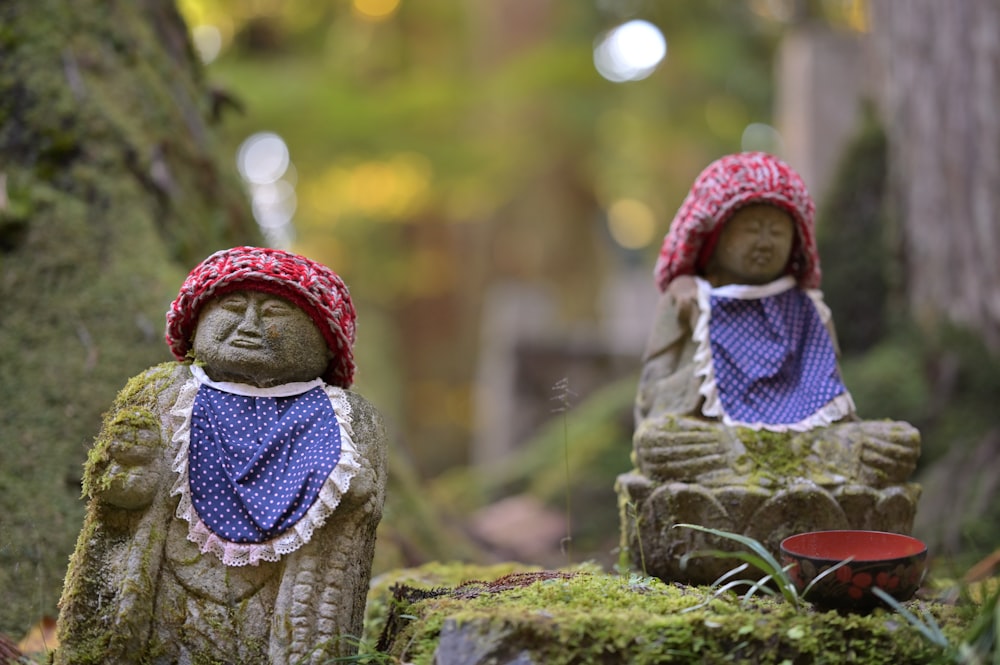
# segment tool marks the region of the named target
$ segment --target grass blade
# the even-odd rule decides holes
[[[769,567],[774,570],[780,570],[781,566],[771,553],[758,541],[750,537],[739,534],[733,533],[692,524],[676,524],[671,528],[687,528],[707,533],[719,537],[735,541],[740,543],[753,552],[763,560],[767,562]]]
[[[784,599],[798,609],[801,605],[801,600],[794,583],[789,576],[786,570],[777,560],[758,540],[742,535],[692,524],[676,524],[673,528],[687,528],[737,542],[747,548],[749,552],[734,552],[714,550],[699,552],[698,555],[740,559],[754,566],[773,579]]]
[[[806,596],[816,583],[820,581],[842,567],[847,565],[855,559],[852,555],[825,570],[813,578],[805,588],[802,593],[803,596]],[[789,569],[796,564],[791,564],[785,569]]]
[[[944,649],[950,649],[950,643],[937,624],[930,615],[925,614],[930,620],[930,624],[923,621],[904,607],[901,603],[879,587],[872,587],[871,592],[902,616],[930,642]]]

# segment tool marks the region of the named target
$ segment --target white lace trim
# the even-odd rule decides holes
[[[713,289],[709,283],[700,277],[696,277],[699,312],[693,335],[696,346],[694,357],[695,376],[701,378],[699,392],[704,399],[702,412],[705,416],[719,419],[728,426],[739,426],[757,430],[761,429],[778,432],[793,431],[801,432],[832,424],[855,412],[855,405],[849,392],[845,390],[808,417],[796,423],[776,424],[757,422],[751,423],[733,420],[724,410],[719,397],[711,351],[709,335],[709,324],[711,316],[710,296],[715,295],[732,298],[755,299],[776,295],[795,286],[794,278],[786,276],[771,283],[759,286],[731,285]],[[821,294],[808,292],[824,324],[829,320],[830,312],[821,298]]]
[[[195,367],[191,366],[193,376],[185,382],[171,411],[175,421],[174,443],[178,449],[172,468],[178,475],[170,495],[180,495],[180,501],[175,515],[189,523],[188,539],[197,545],[202,553],[215,555],[227,566],[257,565],[261,561],[278,561],[281,556],[295,551],[310,541],[315,531],[323,526],[348,490],[351,481],[361,468],[352,436],[351,411],[346,392],[340,388],[320,383],[329,397],[340,427],[341,449],[340,459],[324,483],[316,499],[304,515],[291,527],[271,540],[262,543],[244,544],[227,541],[211,531],[194,510],[190,495],[188,455],[190,440],[190,426],[195,397],[201,384]]]
[[[209,386],[224,392],[245,396],[264,397],[288,397],[302,394],[314,388],[325,385],[321,378],[306,382],[293,382],[264,388],[248,384],[233,382],[213,381],[201,367],[192,363],[189,367],[192,374],[200,384]]]

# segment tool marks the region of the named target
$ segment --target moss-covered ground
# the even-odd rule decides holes
[[[366,629],[369,644],[378,643],[393,661],[418,664],[450,662],[434,651],[456,649],[478,654],[476,662],[509,662],[503,658],[549,665],[603,663],[863,663],[867,665],[946,662],[948,653],[926,640],[900,615],[880,608],[867,615],[817,611],[810,607],[797,610],[783,601],[756,597],[747,602],[731,592],[714,599],[711,588],[683,586],[633,574],[617,575],[586,566],[556,572],[512,566],[475,568],[435,565],[385,576],[373,586]],[[929,613],[953,643],[960,641],[976,611],[976,606],[915,600],[908,607],[917,614]]]

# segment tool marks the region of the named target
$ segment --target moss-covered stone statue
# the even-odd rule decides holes
[[[77,665],[88,663],[316,663],[356,652],[385,488],[386,438],[379,414],[364,398],[348,390],[354,375],[355,312],[346,286],[333,271],[304,257],[273,249],[240,247],[213,254],[191,272],[167,315],[167,341],[178,362],[160,365],[129,381],[110,410],[85,466],[84,491],[90,499],[85,523],[71,560],[60,605],[58,663]]]
[[[634,471],[618,478],[623,540],[635,564],[662,578],[708,583],[735,565],[726,558],[685,557],[700,549],[731,549],[731,545],[694,530],[671,528],[676,523],[693,523],[755,537],[776,553],[784,536],[803,531],[846,528],[907,532],[911,529],[920,487],[907,482],[919,456],[920,434],[905,422],[859,420],[851,397],[839,374],[836,335],[830,311],[821,300],[819,260],[814,241],[814,204],[800,177],[780,159],[760,152],[730,155],[713,162],[700,174],[671,224],[654,271],[662,294],[647,348],[635,406]]]

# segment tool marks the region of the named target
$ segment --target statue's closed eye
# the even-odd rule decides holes
[[[261,308],[262,314],[266,316],[284,316],[288,314],[292,311],[292,307],[283,301],[275,299],[264,302]]]

